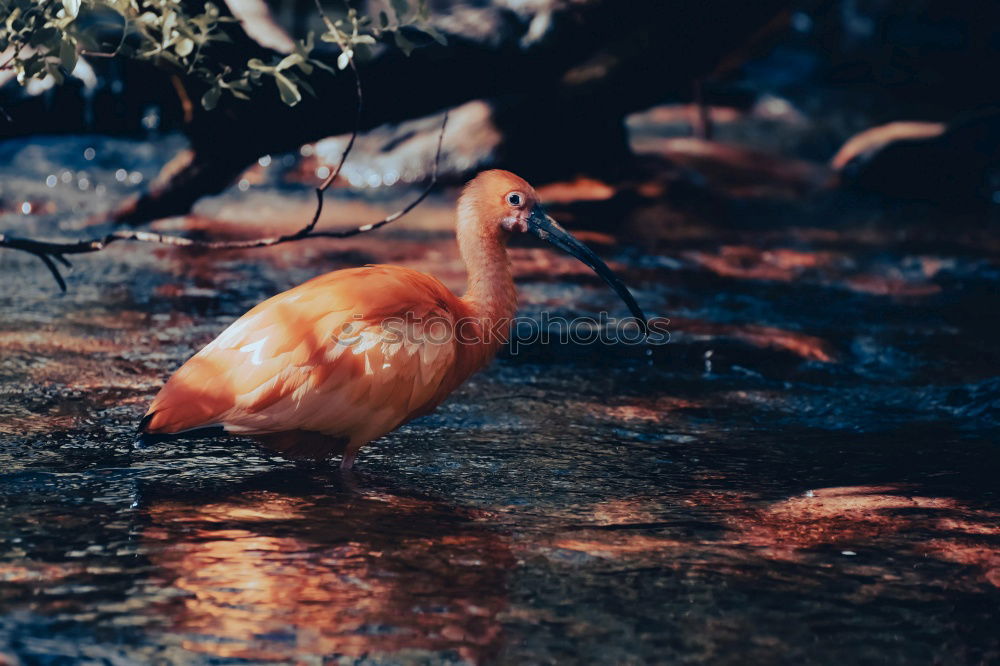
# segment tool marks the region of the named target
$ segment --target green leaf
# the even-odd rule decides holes
[[[338,72],[327,64],[317,59],[310,59],[310,63],[316,67],[317,67],[332,74],[336,74]]]
[[[222,88],[230,90],[235,96],[237,91],[247,93],[251,91],[252,87],[247,79],[237,79],[231,81],[219,80],[218,83]]]
[[[191,54],[194,50],[195,44],[193,40],[189,38],[181,38],[175,46],[175,51],[179,56],[184,57]]]
[[[303,63],[305,59],[298,53],[293,53],[283,58],[276,66],[274,70],[279,71],[287,69],[298,64]]]
[[[81,5],[81,0],[62,0],[63,7],[67,16],[75,18],[78,16]]]
[[[180,60],[173,54],[166,51],[164,51],[156,55],[158,58],[170,64],[175,67],[180,68],[183,66]]]
[[[407,14],[409,13],[410,9],[409,4],[407,0],[390,0],[390,3],[395,14],[398,23],[403,23]]]
[[[274,72],[275,80],[278,87],[281,98],[284,103],[290,106],[294,106],[301,101],[301,94],[295,84],[287,77],[279,72]]]
[[[80,52],[105,51],[119,39],[109,40],[105,31],[99,40],[79,25],[82,17],[90,18],[88,13],[114,14],[116,29],[126,33],[114,52],[170,70],[182,70],[202,83],[201,103],[206,108],[217,108],[228,91],[241,100],[259,93],[266,77],[273,77],[284,104],[295,105],[307,94],[315,94],[310,84],[319,69],[334,74],[366,59],[378,42],[388,41],[407,54],[435,40],[444,44],[444,37],[423,20],[429,0],[381,0],[368,6],[369,17],[348,6],[348,11],[332,18],[324,16],[324,41],[339,46],[319,59],[312,54],[318,31],[297,42],[291,55],[263,56],[234,64],[212,47],[217,41],[232,41],[224,30],[236,18],[220,15],[218,7],[225,5],[218,0],[196,0],[193,4],[180,0],[0,0],[0,52],[18,50],[9,66],[21,84],[49,75],[58,79],[80,64]]]
[[[393,34],[396,45],[403,51],[405,55],[409,56],[418,45],[403,35],[401,31],[397,30]]]
[[[316,97],[316,93],[314,88],[304,79],[298,79],[298,85],[308,92],[311,96]]]
[[[75,44],[68,40],[64,40],[60,42],[59,52],[59,56],[62,67],[69,73],[72,73],[77,63],[77,53]]]
[[[438,43],[443,46],[447,45],[446,37],[436,29],[429,25],[424,24],[418,27],[411,27],[411,29],[418,31],[428,36]]]
[[[260,71],[265,72],[270,72],[275,70],[275,68],[267,65],[257,58],[253,58],[248,61],[247,66],[252,70]]]
[[[215,108],[220,98],[222,90],[220,86],[214,86],[206,91],[201,98],[201,103],[204,109],[211,111]]]
[[[21,13],[21,8],[16,6],[8,16],[5,21],[7,31],[15,31],[15,22],[17,22],[20,17]]]
[[[63,32],[57,29],[46,27],[32,32],[29,36],[28,45],[36,49],[41,47],[42,50],[53,52],[59,48],[59,44],[62,39]]]

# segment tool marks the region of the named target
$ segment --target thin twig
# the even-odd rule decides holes
[[[85,50],[81,50],[80,53],[81,56],[101,58],[113,58],[117,57],[118,53],[116,52],[105,52]]]
[[[145,231],[121,230],[112,232],[100,238],[73,242],[58,242],[29,239],[0,234],[0,247],[23,251],[38,257],[49,269],[62,291],[66,292],[66,284],[53,260],[57,261],[67,267],[72,266],[65,256],[97,252],[118,241],[129,241],[212,250],[251,249],[272,246],[312,238],[346,238],[375,230],[399,219],[411,211],[429,195],[437,183],[444,136],[448,120],[447,111],[442,119],[430,181],[423,191],[413,200],[401,209],[379,221],[352,228],[316,232],[315,227],[322,209],[323,192],[334,179],[329,177],[317,188],[318,204],[316,212],[311,222],[294,233],[271,237],[240,241],[205,241]],[[346,158],[347,148],[336,170],[331,176],[335,177]]]
[[[66,284],[53,259],[67,267],[72,266],[64,255],[97,252],[118,241],[128,241],[213,250],[248,249],[271,246],[315,237],[344,238],[375,230],[399,219],[411,211],[430,194],[437,182],[444,135],[448,119],[448,111],[444,115],[440,131],[430,180],[426,188],[412,201],[400,210],[377,222],[345,230],[315,231],[323,210],[325,192],[337,178],[355,144],[359,132],[363,110],[363,92],[359,73],[352,58],[349,62],[355,83],[357,101],[354,128],[335,168],[316,189],[317,205],[311,221],[296,232],[279,236],[242,241],[205,241],[144,231],[114,231],[100,238],[66,243],[61,243],[21,238],[0,234],[0,247],[24,251],[39,258],[50,271],[62,291],[66,292]],[[322,6],[316,1],[317,9],[323,14]],[[127,30],[127,22],[122,41]]]
[[[336,179],[339,175],[349,154],[352,150],[359,132],[363,110],[363,94],[360,76],[352,57],[349,62],[351,70],[355,80],[356,98],[357,98],[354,127],[349,140],[342,153],[336,167],[316,189],[317,201],[317,206],[310,224],[302,230],[307,233],[313,229],[318,222],[322,212],[324,203],[324,193]]]
[[[19,56],[21,52],[24,47],[24,43],[20,43],[14,47],[14,51],[6,61],[2,64],[0,64],[0,71],[5,70],[12,68],[14,62]]]

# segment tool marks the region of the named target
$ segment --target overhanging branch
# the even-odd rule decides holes
[[[424,190],[403,208],[378,221],[352,228],[322,231],[315,230],[323,209],[324,193],[336,178],[344,164],[356,138],[356,129],[341,156],[337,169],[316,188],[317,204],[313,217],[309,223],[294,233],[277,236],[237,241],[207,241],[146,231],[126,230],[115,231],[99,238],[67,242],[59,242],[16,237],[0,233],[0,247],[26,252],[39,258],[50,271],[62,291],[66,292],[66,283],[56,263],[71,267],[66,255],[86,254],[102,251],[111,244],[121,241],[128,241],[216,251],[268,247],[313,238],[345,238],[376,230],[399,219],[411,211],[430,194],[437,182],[444,135],[448,119],[447,111],[442,118],[430,180]],[[359,109],[361,104],[361,87],[358,83]]]

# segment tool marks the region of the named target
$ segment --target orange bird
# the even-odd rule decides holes
[[[140,442],[155,440],[159,436],[220,427],[227,433],[253,436],[270,448],[295,457],[323,458],[341,452],[341,469],[350,469],[361,446],[436,408],[456,388],[490,361],[506,340],[518,302],[506,246],[511,235],[529,232],[578,258],[603,278],[623,299],[645,330],[646,319],[629,292],[602,261],[543,211],[534,188],[511,172],[496,170],[481,173],[465,187],[458,204],[457,241],[468,272],[467,294],[459,298],[432,276],[399,266],[375,265],[330,272],[270,298],[247,312],[176,371],[154,399],[140,426]]]

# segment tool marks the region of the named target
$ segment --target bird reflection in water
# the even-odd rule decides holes
[[[506,576],[514,562],[505,538],[469,515],[431,500],[375,491],[335,492],[290,478],[255,489],[213,498],[152,500],[148,506],[149,526],[143,533],[152,561],[179,596],[164,604],[170,632],[180,633],[184,649],[221,658],[292,661],[331,656],[450,657],[477,664],[497,652],[501,631],[497,615],[507,607]]]

